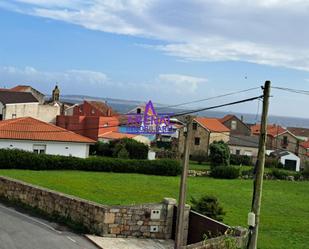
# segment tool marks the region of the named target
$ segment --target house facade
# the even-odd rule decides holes
[[[251,131],[250,127],[246,125],[243,121],[243,118],[239,119],[237,116],[233,115],[226,115],[226,116],[218,120],[225,126],[230,129],[230,134],[233,135],[238,135],[249,136],[251,135]]]
[[[95,141],[77,134],[48,123],[29,117],[20,118],[2,121],[0,123],[0,149],[18,149],[36,153],[39,154],[44,154],[68,156],[83,158],[89,157],[89,145],[95,143]]]
[[[289,131],[286,129],[278,125],[268,125],[267,128],[267,141],[266,146],[267,150],[278,150],[276,149],[286,150],[296,154],[298,154],[299,148],[299,141],[297,137]],[[259,136],[260,132],[260,126],[261,125],[257,124],[250,127],[253,135]]]
[[[298,138],[299,140],[304,141],[308,141],[309,139],[309,130],[308,128],[292,127],[288,127],[287,130],[288,130]]]
[[[234,135],[236,136],[231,136],[228,145],[230,149],[230,153],[234,155],[237,155],[248,156],[252,158],[252,162],[255,163],[257,159],[258,153],[259,138],[256,136],[254,136]]]
[[[60,114],[61,110],[60,104],[55,102],[47,103],[44,102],[44,95],[35,89],[29,86],[18,86],[11,89],[2,89],[0,92],[0,120],[6,120],[14,118],[27,117],[32,117],[48,123],[56,123],[56,117]]]
[[[60,127],[72,131],[97,141],[100,135],[109,132],[117,132],[120,124],[119,117],[108,105],[103,102],[93,101],[84,101],[84,103],[72,107],[66,110],[67,114],[59,115],[58,114],[56,124]]]
[[[193,132],[190,148],[190,156],[199,151],[203,151],[208,153],[209,149],[209,145],[215,141],[221,141],[228,142],[230,137],[230,130],[221,123],[218,119],[214,118],[197,117],[193,120],[192,127],[192,134]],[[179,136],[178,149],[181,155],[184,151],[184,143],[185,139],[184,134],[184,127],[179,130]]]

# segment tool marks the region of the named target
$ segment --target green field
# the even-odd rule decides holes
[[[129,204],[161,201],[165,197],[172,197],[177,198],[178,192],[179,177],[168,177],[133,174],[100,173],[96,172],[66,171],[39,171],[17,170],[0,170],[0,175],[8,176],[38,185],[94,201],[99,203],[108,204]],[[302,249],[309,248],[308,244],[309,238],[309,182],[269,181],[264,181],[264,186],[259,247],[263,249]],[[250,208],[252,189],[252,180],[222,180],[203,177],[189,178],[188,185],[188,197],[193,196],[198,197],[204,194],[213,194],[217,197],[227,213],[225,217],[224,222],[230,225],[241,225],[246,226],[247,214]]]

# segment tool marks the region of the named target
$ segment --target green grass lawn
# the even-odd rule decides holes
[[[169,177],[132,174],[101,173],[95,172],[67,171],[39,171],[17,170],[0,170],[0,175],[8,176],[38,185],[87,199],[100,203],[107,204],[129,204],[161,201],[165,197],[172,197],[177,198],[178,192],[179,177]],[[309,234],[309,182],[269,181],[264,182],[260,237],[259,242],[259,248],[266,249],[303,249],[308,248]],[[225,217],[224,222],[230,225],[239,225],[246,226],[247,214],[250,209],[252,190],[252,180],[222,180],[203,177],[196,177],[188,179],[188,199],[191,196],[198,197],[204,194],[211,194],[217,196],[224,209],[227,213]]]

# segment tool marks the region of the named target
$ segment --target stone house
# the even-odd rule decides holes
[[[230,134],[233,135],[237,135],[250,136],[251,134],[251,130],[249,126],[243,122],[243,116],[240,120],[236,115],[227,115],[220,119],[219,119],[221,123],[225,126],[230,129]]]
[[[296,136],[299,140],[304,141],[308,141],[309,139],[309,130],[308,128],[292,127],[288,127],[287,130],[288,130]]]
[[[296,154],[297,155],[298,154],[299,146],[299,141],[297,137],[288,130],[278,125],[273,124],[267,126],[267,141],[266,146],[267,150],[278,150],[276,149],[286,150]],[[252,135],[259,136],[260,132],[260,124],[258,124],[251,126]]]
[[[192,127],[192,132],[193,132],[190,149],[190,156],[199,151],[203,151],[208,153],[209,149],[209,145],[215,141],[221,141],[228,142],[230,138],[230,129],[224,126],[219,120],[215,118],[198,117],[193,120]],[[185,139],[184,134],[184,127],[179,130],[179,136],[178,149],[180,154],[182,154],[184,150],[184,143]]]
[[[300,143],[298,156],[300,157],[301,161],[301,168],[304,168],[306,163],[309,163],[309,141],[304,142]]]

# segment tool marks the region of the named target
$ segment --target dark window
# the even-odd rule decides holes
[[[199,137],[195,137],[195,145],[200,145],[200,138]]]
[[[197,123],[193,123],[193,130],[197,130]]]
[[[137,108],[137,114],[141,114],[141,108]]]
[[[287,147],[288,145],[288,137],[286,136],[284,136],[282,141],[282,145],[283,147]]]
[[[240,150],[236,150],[236,155],[240,155]]]

